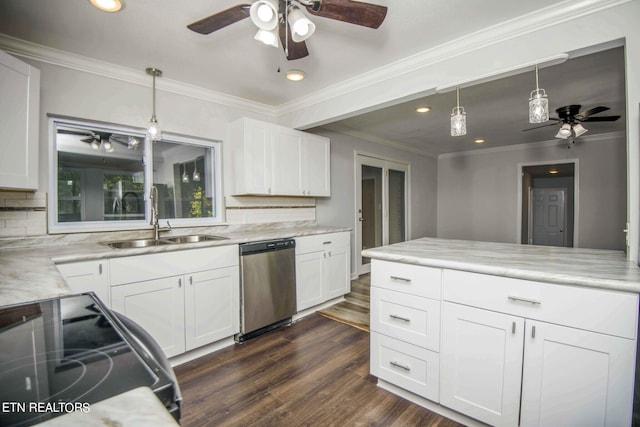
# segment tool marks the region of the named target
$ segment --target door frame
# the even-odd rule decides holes
[[[354,238],[355,242],[354,246],[355,274],[358,276],[370,272],[370,264],[362,264],[362,230],[359,209],[361,209],[362,193],[361,182],[362,184],[362,165],[366,165],[383,168],[382,191],[383,219],[382,222],[382,245],[388,244],[389,233],[388,218],[388,169],[405,171],[405,240],[411,240],[410,232],[411,228],[410,223],[411,218],[410,181],[410,164],[408,163],[388,158],[375,154],[354,150],[354,221]]]
[[[549,160],[530,162],[519,162],[517,165],[517,203],[515,239],[516,242],[521,242],[522,231],[523,227],[522,220],[523,197],[529,197],[529,195],[523,195],[522,187],[523,183],[523,168],[529,166],[552,165],[574,163],[574,201],[573,224],[573,247],[579,247],[579,195],[579,159],[575,158],[573,159],[563,159]]]

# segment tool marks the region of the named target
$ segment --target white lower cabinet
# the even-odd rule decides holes
[[[296,284],[297,310],[300,311],[322,303],[328,300],[347,294],[350,290],[350,239],[349,232],[340,232],[296,238]]]
[[[239,332],[239,265],[237,244],[222,247],[144,255],[111,259],[112,284],[111,289],[112,308],[130,318],[150,333],[157,341],[168,357],[174,356],[204,345],[232,336]],[[168,271],[181,274],[166,276]]]
[[[94,261],[86,261],[61,264],[55,265],[60,272],[71,289],[75,293],[94,292],[104,304],[110,307],[111,305],[109,282],[108,260],[98,260]]]

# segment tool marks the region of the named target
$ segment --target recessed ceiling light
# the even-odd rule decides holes
[[[421,106],[417,108],[416,107],[416,112],[421,113],[425,113],[430,111],[431,109],[430,107],[426,106]]]
[[[286,72],[286,78],[291,81],[300,81],[304,79],[306,74],[302,71],[300,70],[293,69]]]
[[[123,5],[121,0],[90,0],[90,3],[97,8],[103,11],[108,12],[116,12],[122,9]]]
[[[560,172],[556,169],[554,168],[549,170],[549,174],[557,174]]]
[[[474,138],[474,143],[479,144],[485,143],[486,141],[486,139],[482,138],[476,138],[475,140]]]

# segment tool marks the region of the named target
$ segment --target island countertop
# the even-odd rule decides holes
[[[435,238],[420,238],[415,240],[363,250],[361,255],[374,259],[439,268],[457,270],[551,283],[581,286],[636,293],[640,293],[640,266],[627,259],[623,251],[556,247],[458,240]]]

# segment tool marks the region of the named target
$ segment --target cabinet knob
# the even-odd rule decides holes
[[[189,280],[190,285],[193,285],[193,276],[191,276],[190,275]]]
[[[182,279],[178,279],[179,288],[183,287],[182,286]]]
[[[100,263],[99,266],[98,271],[99,269],[99,275],[102,275],[103,271],[102,263]]]

